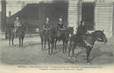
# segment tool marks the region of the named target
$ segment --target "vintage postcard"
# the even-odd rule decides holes
[[[40,72],[43,73],[52,72],[56,73],[56,72],[87,73],[113,73],[114,71],[114,38],[114,0],[0,0],[0,73],[36,73]]]

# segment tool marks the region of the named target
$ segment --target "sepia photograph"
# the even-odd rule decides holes
[[[85,69],[92,70],[97,69],[101,69],[101,70],[108,67],[114,65],[114,0],[0,0],[0,68],[3,67],[10,67],[8,68],[14,67],[19,69],[26,68],[33,68],[41,70],[63,70],[67,72],[67,70],[71,70],[75,72],[75,70],[83,71]],[[8,70],[4,73],[11,73]],[[0,72],[4,71],[0,69]]]

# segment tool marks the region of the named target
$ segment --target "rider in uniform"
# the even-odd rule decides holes
[[[14,22],[14,27],[17,32],[17,30],[18,28],[22,26],[20,21],[18,16],[17,18],[16,16],[16,20]]]
[[[60,16],[59,21],[57,25],[57,36],[59,37],[63,32],[61,31],[63,31],[65,27],[63,23],[63,20]]]
[[[50,28],[49,22],[49,18],[47,16],[46,21],[43,26],[43,29],[46,30]]]
[[[78,27],[77,31],[77,35],[85,35],[87,32],[87,26],[86,26],[84,21],[81,21],[80,25]]]
[[[81,21],[80,25],[78,27],[77,32],[77,36],[79,41],[83,41],[84,35],[86,35],[88,30],[87,31],[87,26],[86,26],[84,21]]]
[[[22,25],[21,26],[21,22],[19,18],[20,17],[16,17],[16,20],[14,22],[14,32],[17,32],[18,30]]]
[[[61,18],[59,18],[58,27],[59,31],[60,30],[64,28],[63,22],[63,19]]]

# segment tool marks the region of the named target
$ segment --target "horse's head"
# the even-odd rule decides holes
[[[98,41],[106,43],[107,41],[107,39],[104,33],[104,29],[103,31],[99,30],[96,31],[92,33],[95,35],[93,35],[96,39]]]

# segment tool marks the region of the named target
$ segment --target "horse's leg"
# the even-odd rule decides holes
[[[50,56],[50,41],[48,39],[48,53]]]
[[[16,37],[14,33],[13,33],[11,37],[12,43],[12,45],[14,45],[14,41]]]
[[[86,47],[86,51],[87,57],[87,63],[91,62],[90,61],[89,58],[92,47],[88,47],[90,46]]]
[[[44,48],[46,48],[46,39],[44,39]]]
[[[14,45],[15,34],[14,36],[13,34],[12,39],[12,45]]]
[[[41,49],[43,49],[43,38],[44,37],[40,36],[41,40]]]
[[[43,38],[41,36],[41,44],[43,50]]]
[[[48,50],[50,47],[50,43],[49,38],[47,41],[48,45]]]
[[[67,45],[67,41],[64,41],[63,39],[63,53],[65,53],[67,48],[66,49]]]
[[[67,51],[67,47],[68,49],[67,44],[68,46],[68,41],[65,41],[65,54]]]
[[[22,48],[22,37],[20,37],[20,45]]]
[[[12,37],[12,45],[14,45],[14,37]]]
[[[53,53],[53,43],[51,42],[50,54],[51,56]]]
[[[23,48],[23,43],[24,37],[22,37],[22,46]]]
[[[63,41],[63,53],[65,53],[65,41]]]
[[[55,41],[51,42],[51,56],[53,54],[54,48],[54,42]]]
[[[68,49],[68,56],[70,56],[70,54],[72,47],[72,43],[70,41]]]
[[[11,40],[9,36],[9,47],[11,45],[10,42]]]
[[[64,48],[64,52],[65,54],[67,50],[67,46],[65,42]]]
[[[68,51],[68,55],[69,57],[71,53],[73,57],[74,54],[74,51],[76,46],[73,41],[70,41]]]
[[[50,47],[49,50],[51,56],[53,53],[54,43],[53,39],[50,39],[49,44],[50,42]]]
[[[54,48],[56,51],[56,40],[54,40]]]
[[[55,39],[54,45],[55,47],[55,51],[57,48],[57,39]]]
[[[19,47],[21,47],[21,38],[19,36]]]
[[[72,56],[74,56],[74,52],[76,47],[76,44],[73,43],[71,50],[72,50]]]
[[[23,46],[23,37],[21,40],[22,45],[21,43],[22,48]]]
[[[42,40],[42,44],[43,48],[42,49],[46,48],[45,47],[45,38],[43,36]]]

